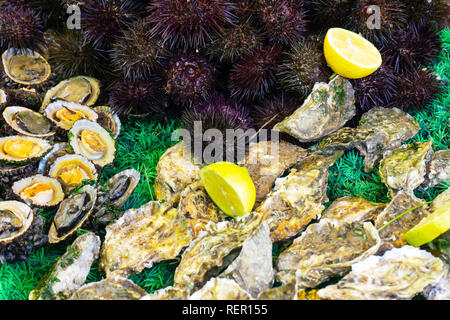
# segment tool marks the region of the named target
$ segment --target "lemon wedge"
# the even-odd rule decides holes
[[[429,242],[433,240],[450,229],[450,202],[439,208],[431,214],[425,218],[418,224],[410,230],[405,234],[405,238],[409,244],[413,246],[418,247]]]
[[[346,78],[357,79],[365,77],[371,74],[381,66],[382,62],[382,58],[380,53],[376,47],[370,42],[360,35],[345,29],[339,28],[332,28],[327,31],[324,43],[324,53],[327,63],[334,72]]]
[[[232,217],[242,216],[248,213],[252,210],[255,203],[256,195],[256,189],[247,169],[230,162],[218,162],[205,167],[200,171],[201,181],[205,188],[208,194],[217,206],[226,214]]]

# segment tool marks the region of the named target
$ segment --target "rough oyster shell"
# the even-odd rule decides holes
[[[45,175],[48,174],[49,170],[51,166],[58,158],[63,156],[66,155],[71,154],[71,151],[67,143],[58,143],[54,144],[52,149],[40,160],[38,167],[37,173]]]
[[[251,300],[251,296],[244,290],[233,280],[229,279],[217,278],[213,278],[206,283],[203,288],[192,294],[189,298],[189,300]]]
[[[39,138],[24,136],[9,136],[0,138],[0,161],[1,161],[13,164],[23,164],[31,161],[36,160],[44,156],[51,148],[51,144],[47,141]]]
[[[74,241],[72,245],[68,247],[64,255],[52,266],[51,270],[40,282],[34,290],[30,292],[29,300],[57,300],[69,298],[73,292],[80,288],[86,280],[92,264],[98,257],[101,243],[100,238],[90,231],[80,236]]]
[[[401,248],[395,248],[387,252],[382,256],[376,256],[372,255],[364,260],[352,265],[352,271],[339,282],[334,285],[328,286],[318,291],[318,296],[324,299],[341,300],[356,300],[365,299],[369,300],[410,299],[424,290],[427,286],[436,284],[441,278],[444,272],[443,262],[439,259],[434,257],[429,253],[423,250],[409,246],[405,246]]]
[[[427,187],[432,187],[445,182],[450,182],[450,150],[442,150],[434,153],[430,164],[428,170],[428,174],[426,180],[427,181],[423,184]]]
[[[403,142],[407,141],[416,135],[420,128],[418,122],[410,115],[397,108],[388,108],[376,107],[363,114],[356,130],[356,146],[365,159],[364,169],[368,172],[372,170],[385,153],[401,146]]]
[[[306,150],[292,144],[282,141],[277,142],[267,141],[263,141],[257,143],[251,144],[247,155],[240,165],[246,167],[252,180],[254,183],[256,190],[256,198],[255,207],[257,207],[270,191],[272,188],[276,179],[286,170],[292,167],[294,164],[307,155]]]
[[[0,185],[4,187],[8,187],[14,182],[24,177],[27,177],[34,174],[36,170],[36,162],[32,162],[24,165],[16,165],[0,163]]]
[[[20,50],[11,48],[5,51],[2,55],[3,70],[10,79],[17,83],[25,85],[36,85],[44,82],[51,76],[51,67],[42,55],[29,49],[20,49]]]
[[[138,273],[147,267],[151,267],[153,263],[161,261],[175,258],[184,247],[188,246],[192,238],[187,222],[181,215],[177,209],[171,208],[164,204],[158,202],[152,201],[138,209],[131,209],[125,212],[123,216],[115,222],[106,227],[106,234],[101,253],[100,266],[105,272],[108,278],[110,275],[127,276],[134,272]]]
[[[406,190],[413,191],[423,182],[426,172],[426,165],[430,160],[433,152],[432,147],[433,142],[430,140],[427,142],[414,142],[410,144],[402,146],[388,153],[382,160],[380,164],[379,170],[382,181],[384,183],[389,187],[391,195],[395,194],[400,190]]]
[[[79,289],[71,296],[70,300],[139,300],[147,293],[141,288],[128,279],[120,277],[110,277],[103,280],[85,285]]]
[[[189,292],[188,291],[183,289],[184,288],[178,288],[170,286],[165,288],[156,291],[156,292],[147,295],[141,298],[140,300],[187,300],[189,296]]]
[[[358,223],[345,223],[329,220],[321,220],[319,223],[311,224],[302,235],[294,240],[293,244],[279,255],[277,263],[277,277],[284,283],[290,283],[295,276],[297,280],[297,288],[310,288],[315,287],[327,281],[336,276],[341,276],[349,271],[351,265],[377,252],[380,245],[380,239],[376,229],[370,222]]]
[[[3,117],[7,124],[15,131],[22,135],[30,136],[34,137],[43,138],[52,136],[56,133],[52,129],[50,121],[41,114],[30,109],[18,106],[11,106],[4,109],[3,113]]]
[[[321,220],[327,219],[330,220],[334,220],[340,222],[352,223],[353,222],[364,222],[374,220],[378,215],[387,205],[383,203],[375,203],[362,198],[354,198],[356,197],[345,196],[334,201],[324,213],[323,211]]]
[[[63,200],[65,196],[61,184],[55,179],[38,174],[27,178],[22,179],[14,183],[11,190],[26,203],[30,205],[49,207],[57,205]]]
[[[288,176],[284,178],[277,179],[273,190],[256,210],[257,212],[261,212],[268,216],[268,220],[271,231],[271,237],[273,242],[284,240],[296,236],[310,221],[318,216],[324,209],[323,203],[327,202],[328,198],[326,193],[328,180],[328,168],[344,153],[341,151],[329,156],[315,155],[311,155],[306,158],[301,160],[290,172]]]
[[[34,218],[33,210],[27,205],[21,202],[10,200],[12,201],[0,201],[0,245],[6,245],[12,242],[26,233],[31,226]]]
[[[351,83],[346,79],[340,76],[336,76],[328,84],[324,83],[316,83],[313,88],[312,93],[307,97],[302,106],[293,113],[293,114],[274,126],[274,130],[286,133],[296,138],[302,142],[307,142],[316,141],[338,130],[349,120],[355,115],[356,111],[354,93]]]
[[[290,281],[290,282],[282,284],[281,286],[274,288],[270,288],[260,293],[258,297],[257,296],[257,300],[293,300],[296,294],[296,282],[294,281]]]
[[[109,133],[97,123],[87,120],[77,120],[69,131],[69,143],[75,153],[83,156],[98,166],[103,167],[113,162],[114,160],[116,150],[114,141]]]
[[[407,243],[404,234],[417,224],[424,218],[430,213],[427,208],[423,206],[416,209],[408,213],[394,221],[381,230],[380,229],[387,223],[402,213],[414,207],[425,203],[425,201],[416,197],[412,192],[406,191],[400,191],[391,201],[381,213],[380,213],[375,221],[375,226],[379,233],[381,240],[380,252],[396,247],[401,247]]]
[[[59,101],[51,103],[45,108],[45,116],[49,119],[54,123],[60,128],[67,131],[71,129],[75,122],[81,119],[88,119],[86,120],[96,121],[98,117],[97,113],[92,109],[84,105],[78,104],[71,102]]]
[[[180,193],[189,185],[196,181],[200,180],[200,172],[201,166],[194,163],[193,160],[192,154],[186,152],[183,142],[180,142],[170,148],[161,156],[156,168],[157,174],[155,181],[155,195],[157,200],[168,203],[170,205],[178,203],[180,197]]]
[[[331,154],[339,150],[348,150],[353,149],[356,145],[356,139],[355,141],[356,133],[356,129],[349,127],[344,127],[322,139],[319,143],[311,147],[310,150],[313,152],[324,154]]]
[[[98,116],[97,123],[98,123],[105,129],[109,132],[113,138],[113,139],[117,139],[120,134],[121,128],[121,124],[120,119],[118,115],[113,113],[112,112],[111,108],[106,106],[98,106],[94,108],[94,110]]]
[[[53,219],[49,232],[49,243],[57,243],[66,239],[77,231],[89,218],[93,211],[95,204],[97,195],[97,191],[93,186],[86,185],[79,190],[78,192],[73,194],[62,202],[61,203]]]

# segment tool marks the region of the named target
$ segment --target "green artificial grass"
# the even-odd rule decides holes
[[[176,142],[171,141],[171,133],[180,126],[176,121],[163,125],[150,118],[140,118],[138,119],[124,119],[121,134],[117,140],[117,152],[114,166],[105,169],[100,180],[103,183],[117,172],[130,168],[134,168],[141,173],[141,179],[136,189],[123,209],[136,208],[154,199],[154,181],[156,174],[156,165],[161,155]],[[417,111],[411,110],[411,115],[420,122],[421,130],[411,141],[426,141],[432,137],[435,150],[449,149],[450,107],[450,90],[448,86],[450,79],[450,29],[445,29],[441,33],[444,44],[442,53],[432,68],[439,74],[444,83],[443,92],[426,107]],[[328,192],[329,201],[326,206],[339,197],[348,196],[362,197],[375,202],[386,202],[390,201],[387,188],[382,184],[377,168],[370,173],[365,173],[362,169],[364,164],[363,159],[355,149],[347,152],[330,169]],[[49,270],[51,265],[64,253],[69,241],[62,244],[35,249],[27,261],[11,263],[0,266],[0,300],[14,299],[19,300],[27,299],[30,291],[36,286],[38,282]],[[179,260],[162,261],[138,274],[133,275],[129,278],[149,293],[173,284],[173,276]],[[415,192],[417,196],[428,201],[432,200],[450,185],[442,185],[434,188],[426,189],[418,188]],[[98,281],[104,276],[98,269],[98,264],[94,264],[88,276],[87,283]],[[47,229],[55,211],[40,211],[47,223]],[[274,245],[274,256],[278,255],[286,245]]]

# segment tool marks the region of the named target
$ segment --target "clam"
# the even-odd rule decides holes
[[[17,83],[25,85],[33,85],[40,84],[46,81],[51,74],[51,68],[47,61],[38,53],[28,49],[22,49],[20,50],[11,48],[5,51],[2,56],[3,69],[8,77]]]
[[[115,146],[115,142],[109,133],[97,123],[87,120],[79,120],[74,124],[69,133],[70,138],[69,142],[75,153],[83,156],[97,165],[102,167],[113,162],[116,150]]]
[[[51,144],[47,141],[39,138],[24,136],[9,136],[7,137],[0,138],[0,161],[15,164],[23,164],[42,157],[50,150]]]
[[[30,205],[49,207],[59,204],[64,198],[64,193],[61,185],[58,180],[38,174],[27,178],[22,179],[14,183],[11,190],[25,202]]]
[[[71,102],[60,101],[56,101],[48,105],[45,109],[45,113],[48,118],[60,128],[67,131],[71,129],[74,123],[78,120],[83,119],[87,119],[93,121],[97,120],[98,116],[94,110],[87,106]]]
[[[49,243],[57,243],[64,240],[75,233],[84,223],[88,219],[92,213],[94,208],[97,196],[97,192],[94,187],[87,185],[80,189],[78,193],[73,194],[62,202],[61,203],[55,215],[49,231]]]
[[[104,128],[108,131],[109,131],[114,140],[120,135],[121,125],[120,119],[117,114],[114,114],[110,108],[106,106],[98,106],[94,108],[94,110],[98,115],[97,123],[98,123]]]
[[[13,241],[28,231],[33,221],[34,217],[32,209],[27,205],[21,202],[15,201],[0,201],[0,245],[4,245],[9,243]]]
[[[12,106],[4,109],[3,113],[3,117],[6,122],[12,129],[20,134],[28,136],[37,137],[43,138],[52,136],[56,133],[52,129],[51,122],[45,117],[41,114],[30,109],[18,106]]]

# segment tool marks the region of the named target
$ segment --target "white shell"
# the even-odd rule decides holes
[[[40,174],[25,178],[15,182],[12,187],[12,191],[28,204],[30,205],[47,206],[53,206],[59,204],[64,198],[64,193],[61,185],[59,181],[53,178],[47,177]],[[28,198],[22,193],[24,189],[35,184],[41,182],[42,182],[51,186],[53,191],[47,192],[42,192],[37,195],[33,198]]]
[[[73,124],[69,126],[69,125],[62,122],[55,118],[55,113],[62,108],[66,108],[72,110],[76,110],[82,112],[87,115],[88,119],[94,121],[98,120],[98,115],[94,110],[87,106],[71,102],[67,102],[58,100],[58,101],[49,104],[45,109],[45,115],[53,122],[59,127],[65,130],[70,130]]]

